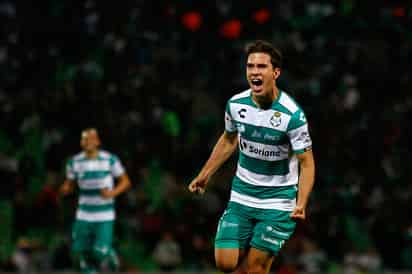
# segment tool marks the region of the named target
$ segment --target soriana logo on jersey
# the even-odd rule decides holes
[[[268,145],[250,141],[243,138],[240,138],[239,143],[239,145],[241,152],[250,157],[259,159],[263,160],[272,161],[285,159],[289,156],[287,150],[283,151],[278,146]]]

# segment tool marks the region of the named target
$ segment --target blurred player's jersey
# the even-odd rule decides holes
[[[299,173],[299,165],[296,155],[311,149],[312,144],[305,115],[303,111],[298,105],[287,93],[280,91],[278,96],[269,109],[261,109],[253,102],[251,90],[247,90],[232,97],[227,103],[225,117],[225,131],[230,132],[237,132],[239,140],[239,157],[236,174],[233,180],[230,200],[251,207],[266,209],[275,209],[287,211],[292,211],[296,204],[296,195]]]
[[[84,152],[79,153],[69,160],[66,167],[66,177],[69,179],[77,182],[79,187],[79,197],[78,206],[75,219],[80,220],[93,222],[110,221],[115,220],[114,200],[113,198],[105,199],[100,194],[101,190],[105,188],[112,189],[114,185],[114,179],[120,176],[125,172],[124,168],[118,158],[114,155],[106,151],[99,151],[97,158],[91,159],[87,158]]]

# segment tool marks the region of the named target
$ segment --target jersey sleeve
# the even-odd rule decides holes
[[[111,163],[111,172],[114,177],[119,177],[125,173],[125,170],[122,164],[117,156],[112,156]]]
[[[294,153],[299,154],[311,149],[312,145],[312,141],[309,132],[308,125],[305,114],[302,110],[298,110],[293,114],[288,126],[287,131],[288,136]]]
[[[71,159],[67,161],[66,166],[66,178],[70,180],[76,180],[76,174],[74,170],[74,163],[73,159]]]
[[[225,114],[225,130],[228,132],[233,133],[237,131],[233,118],[231,114],[230,107],[230,105],[229,100],[226,105]]]

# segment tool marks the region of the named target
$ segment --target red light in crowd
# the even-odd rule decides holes
[[[186,13],[182,16],[182,23],[185,27],[187,29],[194,32],[198,30],[200,27],[202,23],[202,18],[201,14],[195,11],[191,11]]]
[[[270,18],[271,15],[269,11],[265,8],[258,10],[253,14],[253,19],[259,24],[263,24],[267,22]]]
[[[393,16],[400,17],[404,17],[406,13],[405,8],[403,7],[397,7],[393,9]]]
[[[220,31],[221,35],[226,38],[231,39],[236,39],[240,36],[242,25],[240,21],[236,19],[231,20],[227,21],[221,26]]]

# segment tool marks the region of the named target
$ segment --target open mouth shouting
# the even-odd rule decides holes
[[[253,91],[254,92],[258,92],[258,93],[262,91],[263,89],[263,81],[260,79],[253,79],[249,82],[251,83],[251,87]]]

